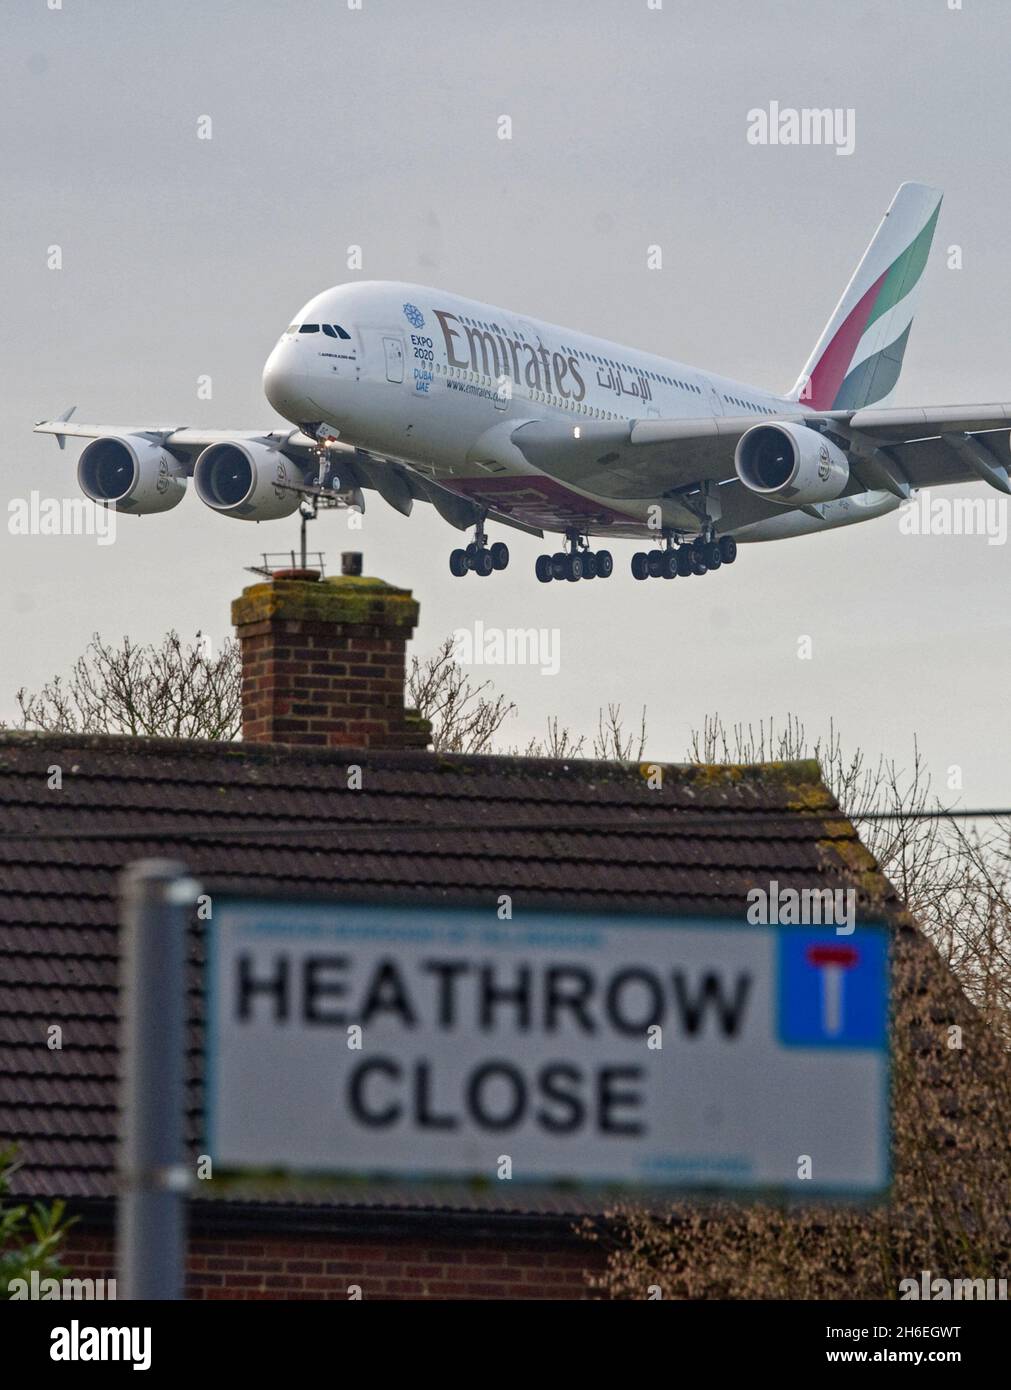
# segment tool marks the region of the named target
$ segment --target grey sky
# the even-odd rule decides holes
[[[3,498],[74,493],[78,446],[31,435],[32,421],[76,403],[81,420],[247,428],[279,423],[260,393],[261,364],[294,311],[315,292],[346,279],[345,247],[363,246],[363,277],[418,280],[784,390],[791,385],[898,183],[910,177],[939,185],[947,195],[895,404],[1011,400],[1007,207],[1011,167],[1006,66],[1011,10],[1002,0],[889,0],[712,0],[648,10],[646,0],[365,1],[357,13],[338,0],[141,3],[27,0],[5,14],[5,80],[0,98],[4,203],[2,372]],[[542,544],[509,532],[512,567],[488,580],[450,578],[446,558],[458,535],[421,505],[407,521],[371,497],[363,531],[348,533],[342,515],[324,516],[312,536],[335,567],[342,548],[363,549],[367,572],[415,589],[423,613],[416,651],[471,623],[561,628],[562,670],[553,678],[520,667],[488,672],[521,709],[507,735],[521,743],[556,713],[578,730],[591,730],[602,701],[647,711],[652,756],[677,759],[708,710],[738,721],[798,711],[813,734],[834,717],[847,742],[908,759],[915,730],[935,776],[962,767],[965,803],[1008,803],[1008,549],[979,537],[901,536],[895,516],[821,537],[743,548],[736,566],[699,580],[636,584],[627,573],[632,544],[615,545],[616,573],[607,583],[538,586],[531,569]],[[297,519],[254,527],[214,516],[192,495],[168,515],[121,519],[113,547],[84,538],[0,535],[5,614],[0,719],[15,715],[14,691],[68,668],[92,631],[152,641],[168,629],[226,635],[230,606],[261,551],[296,544]],[[775,99],[784,105],[855,108],[856,151],[748,145],[746,113]],[[646,270],[648,244],[663,246],[663,272]],[[512,116],[513,141],[495,138],[500,114]],[[62,246],[63,270],[46,269],[46,248]],[[213,377],[213,400],[196,399],[199,375]],[[213,140],[196,139],[199,116],[212,116]],[[946,268],[950,245],[962,246],[963,269]],[[797,660],[800,636],[812,637],[813,660]]]

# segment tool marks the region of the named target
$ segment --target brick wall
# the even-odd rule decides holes
[[[575,1244],[562,1246],[521,1245],[500,1241],[464,1242],[418,1238],[367,1243],[309,1237],[303,1240],[284,1236],[228,1236],[190,1240],[186,1297],[193,1299],[347,1299],[349,1285],[360,1285],[364,1299],[579,1299],[589,1297],[585,1271],[602,1269],[603,1261],[596,1247]],[[110,1236],[74,1230],[68,1240],[65,1263],[75,1277],[108,1278],[114,1276],[114,1255]]]
[[[392,749],[425,748],[429,741],[429,725],[405,706],[406,646],[417,622],[418,605],[409,592],[370,578],[342,576],[325,580],[279,578],[247,588],[231,608],[241,647],[243,739],[248,742]]]

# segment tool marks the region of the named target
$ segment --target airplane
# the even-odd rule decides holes
[[[181,502],[189,476],[201,501],[225,517],[269,521],[322,501],[364,509],[364,490],[373,490],[405,516],[417,501],[429,502],[450,525],[474,537],[448,557],[452,574],[487,576],[509,564],[508,546],[487,535],[488,523],[564,536],[564,549],[536,558],[539,581],[609,578],[613,553],[593,541],[638,538],[649,543],[630,558],[635,579],[699,576],[736,560],[738,542],[763,542],[833,529],[889,514],[921,488],[980,480],[1011,495],[1006,458],[1011,404],[882,408],[898,379],[942,195],[926,184],[901,184],[792,389],[784,395],[487,304],[413,284],[377,281],[342,284],[312,298],[285,329],[263,368],[263,389],[270,404],[293,428],[245,432],[71,423],[71,414],[35,425],[38,432],[91,439],[78,463],[78,483],[90,499],[133,515],[164,512]]]

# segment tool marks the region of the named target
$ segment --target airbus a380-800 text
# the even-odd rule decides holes
[[[136,515],[167,511],[182,501],[189,476],[201,501],[224,516],[259,522],[284,517],[323,498],[363,509],[369,488],[404,515],[420,500],[473,539],[448,557],[452,573],[486,576],[508,565],[508,547],[488,539],[488,525],[501,524],[534,534],[560,533],[563,549],[537,557],[535,572],[541,582],[610,577],[613,567],[610,538],[641,539],[630,565],[636,579],[700,575],[736,560],[738,542],[777,540],[865,521],[894,510],[918,488],[978,480],[1009,494],[1007,462],[1011,404],[882,409],[880,403],[896,386],[941,202],[937,189],[906,182],[898,190],[793,389],[783,395],[449,293],[398,282],[355,282],[330,289],[310,300],[283,333],[263,368],[264,394],[291,428],[232,432],[182,428],[93,426],[62,419],[38,423],[37,431],[90,439],[77,464],[80,487],[93,500]]]

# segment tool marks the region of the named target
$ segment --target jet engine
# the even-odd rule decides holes
[[[194,468],[194,485],[201,500],[220,514],[255,521],[273,520],[291,515],[299,506],[301,494],[293,489],[305,481],[296,465],[277,449],[255,441],[213,443],[199,455]]]
[[[773,500],[796,505],[816,504],[839,498],[849,482],[849,464],[846,456],[838,446],[810,427],[786,422],[756,424],[742,435],[735,450],[735,468],[740,481],[753,492]]]
[[[99,504],[114,504],[117,511],[139,515],[166,511],[176,506],[185,495],[186,479],[184,468],[169,452],[155,442],[140,436],[108,437],[95,438],[83,451],[78,462],[78,483],[87,497]]]

